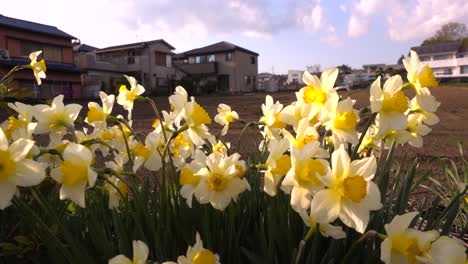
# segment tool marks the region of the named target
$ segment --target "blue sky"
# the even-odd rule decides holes
[[[197,0],[84,0],[78,1],[42,0],[38,6],[37,1],[25,0],[21,1],[9,1],[2,6],[1,14],[8,16],[53,25],[81,39],[82,43],[93,45],[100,48],[113,45],[163,38],[176,48],[176,53],[225,40],[259,53],[259,72],[270,71],[274,68],[275,73],[285,73],[290,69],[304,70],[307,65],[319,64],[324,68],[344,64],[359,68],[364,64],[377,63],[395,63],[401,54],[407,54],[411,46],[418,45],[421,41],[430,36],[442,25],[449,22],[460,22],[468,24],[468,1],[464,0],[284,0]]]

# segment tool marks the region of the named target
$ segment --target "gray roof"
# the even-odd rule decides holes
[[[208,54],[225,52],[238,50],[241,51],[257,56],[259,56],[259,54],[241,47],[225,41],[223,41],[214,44],[199,48],[190,50],[182,53],[186,56],[189,55],[197,55]]]
[[[162,39],[156,39],[158,40],[146,41],[133,43],[120,45],[112,46],[96,50],[99,52],[104,52],[117,50],[134,48],[138,48],[143,47],[146,45],[152,44],[155,43],[161,43],[165,45],[171,49],[171,50],[175,49],[174,47],[164,40]]]
[[[75,39],[77,38],[65,32],[60,30],[56,27],[37,23],[29,21],[8,17],[1,15],[0,16],[0,25],[31,31],[50,35],[62,37],[71,39]]]
[[[438,53],[451,52],[457,52],[461,50],[462,46],[458,43],[444,43],[440,44],[437,44],[421,46],[414,47],[410,48],[419,54],[419,55],[426,54]]]
[[[97,50],[97,48],[86,44],[78,44],[80,45],[75,45],[73,48],[74,51],[77,52],[91,52],[95,50]]]

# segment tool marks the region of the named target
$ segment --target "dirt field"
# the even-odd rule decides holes
[[[419,149],[408,146],[400,148],[399,155],[407,154],[411,157],[417,156],[425,160],[440,157],[455,157],[459,155],[453,139],[458,139],[468,145],[468,87],[453,87],[443,86],[431,90],[433,95],[442,103],[437,113],[440,118],[440,123],[434,126],[432,131],[428,136],[424,137],[424,146]],[[219,103],[224,103],[229,105],[239,114],[242,119],[249,121],[258,120],[262,114],[260,105],[264,102],[265,94],[248,94],[250,95],[226,96],[200,96],[195,98],[208,112],[213,119],[216,114],[216,109]],[[134,114],[134,126],[137,131],[148,132],[154,119],[154,115],[149,105],[145,103],[137,103]],[[349,97],[357,100],[356,105],[358,109],[369,104],[369,90],[355,90],[348,92],[339,92],[344,98]],[[271,93],[275,101],[278,100],[285,105],[295,100],[295,96],[294,92]],[[228,133],[229,141],[235,144],[243,127],[234,123]],[[242,147],[241,152],[248,151],[253,145],[249,138],[258,138],[252,129],[244,135],[248,142]],[[168,109],[168,101],[166,97],[156,98],[156,103],[160,109]],[[221,126],[213,122],[210,128],[212,133],[219,133]]]

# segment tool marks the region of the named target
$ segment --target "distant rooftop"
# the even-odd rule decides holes
[[[172,50],[176,49],[175,48],[163,39],[156,39],[158,40],[146,41],[133,43],[120,45],[107,47],[106,48],[98,49],[97,48],[97,53],[104,52],[114,51],[128,49],[138,48],[142,48],[146,45],[157,43],[161,43],[165,45]]]
[[[74,45],[73,47],[73,51],[78,52],[85,52],[83,53],[91,52],[98,49],[98,48],[85,44],[77,44],[79,45]]]
[[[241,47],[225,41],[223,41],[214,44],[199,48],[190,50],[182,53],[182,54],[186,56],[189,55],[197,55],[208,54],[226,52],[238,50],[241,51],[257,56],[259,56],[259,54],[257,53]]]
[[[8,17],[1,15],[0,16],[0,25],[31,31],[50,35],[67,38],[71,39],[75,39],[77,38],[65,32],[60,30],[56,27],[37,23],[29,21]]]
[[[422,46],[412,47],[411,50],[413,50],[419,54],[419,55],[424,54],[440,53],[449,52],[456,52],[461,51],[462,47],[463,46],[459,43],[443,43],[439,44],[435,44]]]

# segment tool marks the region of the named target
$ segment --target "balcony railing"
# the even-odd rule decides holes
[[[178,64],[177,67],[183,71],[191,75],[213,74],[217,74],[217,63],[215,62],[209,62],[211,63],[191,64]]]

